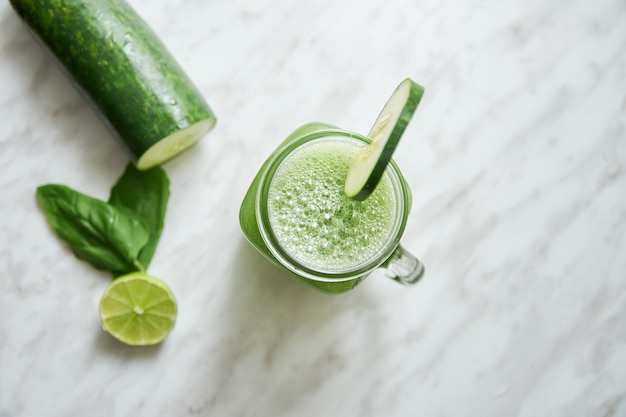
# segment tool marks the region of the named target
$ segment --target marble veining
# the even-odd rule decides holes
[[[186,1],[129,1],[161,37],[219,116],[217,126],[195,147],[166,165],[172,192],[164,232],[149,272],[170,284],[181,310],[174,330],[162,346],[135,349],[116,342],[101,330],[96,307],[110,277],[75,259],[49,229],[33,198],[36,186],[50,182],[65,183],[88,194],[104,199],[128,160],[96,116],[15,15],[7,1],[0,5],[0,278],[0,417],[43,416],[434,416],[607,417],[626,416],[626,29],[626,3],[621,0],[494,1],[488,0],[285,1],[281,0]],[[237,215],[243,195],[264,158],[299,124],[320,120],[365,134],[394,86],[407,75],[426,86],[426,94],[395,157],[413,191],[413,207],[402,244],[426,263],[426,278],[415,287],[407,288],[383,279],[369,279],[354,292],[334,298],[320,294],[280,273],[251,248],[240,232]]]

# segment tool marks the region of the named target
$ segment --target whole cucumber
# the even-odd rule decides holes
[[[212,111],[200,93],[160,40],[141,17],[123,0],[10,0],[13,7],[35,35],[51,53],[108,126],[113,135],[126,150],[138,169],[147,169],[162,163],[191,146],[213,127],[216,120]]]

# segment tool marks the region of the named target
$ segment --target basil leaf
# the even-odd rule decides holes
[[[147,242],[149,238],[149,227],[144,219],[139,215],[127,209],[116,207],[78,192],[64,185],[48,184],[37,188],[37,199],[50,225],[60,238],[66,241],[77,257],[88,262],[98,269],[126,273],[140,270],[145,272],[145,267],[136,259],[140,250]]]
[[[112,188],[109,203],[116,207],[121,207],[130,209],[142,216],[148,222],[150,234],[147,244],[139,251],[138,260],[147,268],[154,254],[164,225],[166,209],[170,193],[169,188],[169,180],[165,171],[160,166],[144,171],[140,171],[130,162],[124,172]]]

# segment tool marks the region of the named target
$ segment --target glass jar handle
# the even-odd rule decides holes
[[[420,261],[413,255],[407,251],[400,245],[398,246],[390,258],[378,269],[387,277],[393,279],[405,285],[412,285],[418,282],[424,274],[425,268],[422,262]]]

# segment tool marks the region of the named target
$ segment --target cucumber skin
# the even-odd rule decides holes
[[[195,86],[152,30],[130,5],[122,0],[10,0],[15,11],[25,22],[34,34],[50,52],[101,117],[113,135],[127,151],[134,163],[152,146],[167,136],[202,120],[215,118],[211,109]]]
[[[424,88],[410,79],[406,79],[402,82],[410,82],[410,90],[409,97],[397,120],[395,125],[389,136],[381,155],[387,155],[390,160],[399,142],[414,114],[424,94]],[[370,175],[361,191],[351,198],[358,201],[363,201],[373,192],[380,180],[386,168],[387,164],[374,169]],[[367,135],[371,137],[372,131]]]

